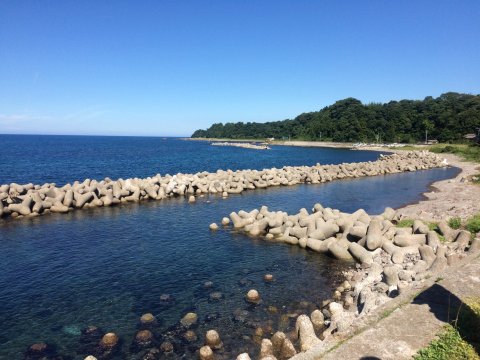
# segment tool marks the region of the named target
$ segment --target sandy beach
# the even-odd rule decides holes
[[[450,165],[461,169],[460,173],[454,178],[433,183],[431,187],[432,191],[423,194],[427,198],[415,204],[409,205],[399,209],[399,213],[406,218],[418,218],[429,221],[436,221],[444,218],[459,217],[463,219],[470,217],[480,212],[480,186],[471,182],[471,177],[480,173],[480,164],[465,161],[453,154],[442,154],[447,160]]]

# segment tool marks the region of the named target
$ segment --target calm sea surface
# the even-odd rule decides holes
[[[16,221],[0,221],[0,359],[22,359],[26,348],[34,342],[44,341],[55,346],[58,353],[68,358],[83,359],[93,347],[80,343],[82,329],[89,325],[100,326],[105,332],[114,331],[122,337],[122,347],[115,359],[141,359],[144,353],[131,345],[141,314],[152,312],[160,321],[154,329],[158,344],[167,339],[174,344],[175,354],[169,358],[196,358],[195,352],[203,343],[205,330],[217,328],[225,344],[224,358],[229,359],[244,350],[255,356],[258,349],[253,335],[256,327],[288,332],[293,329],[295,319],[288,314],[308,313],[332,293],[332,289],[341,279],[341,271],[351,266],[296,247],[267,243],[224,229],[212,234],[207,227],[212,222],[218,222],[232,211],[247,210],[267,205],[272,209],[296,212],[302,207],[311,208],[315,202],[346,211],[362,208],[371,213],[380,213],[385,206],[397,207],[417,200],[433,181],[454,176],[456,169],[437,169],[427,171],[332,182],[324,184],[263,189],[230,196],[227,200],[217,196],[206,196],[189,205],[183,198],[78,211],[63,215],[52,215]],[[49,136],[0,136],[0,183],[54,182],[58,184],[91,178],[145,177],[156,174],[192,173],[205,170],[280,167],[287,165],[306,165],[375,160],[379,153],[371,152],[313,148],[274,147],[269,151],[210,146],[205,142],[154,138]],[[199,339],[190,345],[181,339],[184,331],[177,323],[189,311],[197,312],[200,321],[195,330]],[[251,288],[258,289],[264,301],[257,307],[250,307],[244,301],[244,295]],[[264,273],[273,273],[277,281],[267,284],[262,281]],[[166,302],[160,300],[161,294],[170,294],[173,300]],[[221,292],[220,300],[211,300],[211,294]],[[205,281],[213,281],[213,288],[204,288]]]

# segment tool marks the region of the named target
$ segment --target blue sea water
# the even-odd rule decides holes
[[[263,151],[231,147],[210,146],[208,141],[187,141],[174,138],[144,137],[69,136],[46,136],[0,135],[1,152],[0,157],[0,184],[15,182],[40,184],[53,182],[60,186],[66,183],[88,178],[100,180],[106,177],[113,179],[135,177],[143,178],[157,174],[193,173],[201,171],[213,172],[219,169],[260,169],[290,165],[313,165],[317,163],[332,164],[343,162],[365,161],[374,160],[379,156],[375,153],[366,151],[351,151],[344,149],[328,149],[275,146],[269,151]]]
[[[254,331],[260,325],[266,330],[293,331],[294,314],[308,313],[331,295],[332,289],[341,279],[341,272],[350,265],[292,246],[275,244],[251,238],[225,227],[213,233],[207,227],[232,211],[249,210],[265,205],[272,209],[296,212],[302,207],[311,208],[316,202],[346,211],[362,208],[372,213],[380,213],[385,206],[397,207],[419,199],[433,181],[455,176],[457,169],[437,169],[428,171],[337,181],[323,184],[263,189],[230,196],[226,199],[213,195],[200,198],[192,205],[182,198],[77,211],[62,215],[55,214],[29,219],[0,221],[0,359],[22,359],[27,346],[35,342],[44,341],[54,345],[59,353],[74,359],[84,359],[89,350],[81,346],[79,332],[90,324],[120,335],[123,345],[116,359],[141,359],[142,353],[131,347],[140,316],[149,311],[160,320],[154,332],[158,341],[171,340],[176,352],[173,358],[196,358],[195,351],[203,344],[205,331],[217,328],[225,344],[225,351],[219,356],[228,359],[243,351],[258,352]],[[14,136],[1,136],[0,183],[53,182],[60,184],[86,178],[144,177],[158,173],[194,172],[204,170],[276,167],[287,165],[305,165],[375,160],[379,154],[374,152],[313,148],[274,147],[270,152],[235,148],[214,147],[202,142],[155,138]],[[200,339],[189,345],[181,340],[182,330],[177,326],[181,317],[188,311],[197,312],[200,320],[195,330]],[[244,296],[251,287],[257,289],[264,300],[258,307],[245,304]],[[265,273],[272,273],[276,280],[269,285],[262,280]],[[214,302],[210,299],[211,292],[221,292],[222,298]],[[160,300],[161,294],[170,294],[174,300],[166,303]],[[204,288],[205,281],[213,281],[213,288]]]

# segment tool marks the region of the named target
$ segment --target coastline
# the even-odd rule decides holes
[[[474,175],[480,173],[480,164],[466,161],[456,155],[446,153],[440,155],[447,160],[449,165],[457,168],[461,171],[453,178],[432,183],[429,191],[422,194],[422,198],[415,202],[396,209],[399,215],[403,218],[413,218],[431,222],[454,217],[458,217],[465,219],[474,215],[480,211],[480,185],[472,184],[469,179]],[[323,147],[328,148],[351,149],[353,143],[324,142],[308,141],[272,141],[271,145],[305,147]],[[373,146],[366,146],[358,149],[369,151],[379,151],[391,153],[401,153],[407,150]],[[216,141],[223,140],[243,142],[254,141],[260,141],[258,140],[238,139],[190,138],[185,138],[185,140],[198,141]],[[422,145],[416,145],[416,147],[422,147],[428,150],[428,146]]]
[[[437,221],[447,218],[458,217],[465,219],[474,215],[480,211],[480,186],[471,183],[470,177],[480,172],[480,164],[466,161],[453,154],[442,154],[451,166],[459,168],[460,172],[454,178],[431,183],[431,191],[422,194],[426,199],[420,201],[414,204],[410,204],[398,209],[397,212],[402,218],[416,218],[427,221]]]
[[[328,142],[306,141],[287,141],[275,140],[268,143],[272,145],[283,146],[308,147],[318,147],[335,148],[350,149],[353,145],[353,143]],[[264,142],[264,140],[258,139],[239,139],[217,138],[181,138],[182,140],[191,141],[208,141],[206,142],[215,141],[242,142]],[[371,150],[370,148],[366,150]]]

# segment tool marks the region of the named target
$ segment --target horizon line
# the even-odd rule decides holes
[[[166,138],[191,138],[190,134],[183,136],[179,135],[172,136],[174,135],[136,135],[104,134],[56,134],[34,133],[0,133],[0,136],[6,136],[4,135],[13,136],[81,136],[104,137],[143,137]]]

